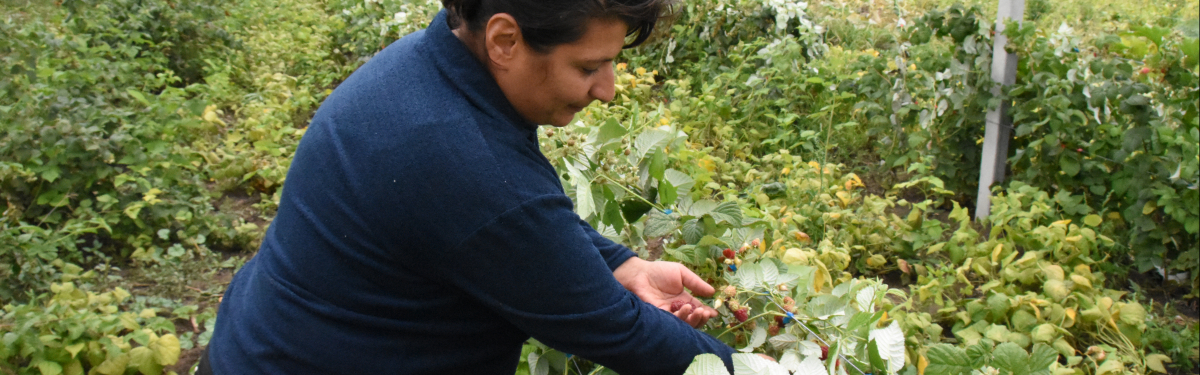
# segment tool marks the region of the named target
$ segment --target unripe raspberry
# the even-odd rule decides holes
[[[768,335],[770,336],[774,336],[778,334],[781,328],[779,325],[770,325],[768,328]]]
[[[726,296],[730,296],[731,297],[735,296],[737,292],[736,287],[732,285],[729,285],[725,287],[723,291]]]

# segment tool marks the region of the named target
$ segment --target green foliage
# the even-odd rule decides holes
[[[92,277],[91,271],[79,275],[77,268],[63,272],[61,283],[52,284],[51,295],[33,299],[27,304],[6,304],[0,312],[0,327],[4,327],[4,333],[0,342],[0,367],[11,373],[30,374],[34,373],[80,375],[85,373],[113,375],[120,374],[163,374],[163,367],[177,362],[181,352],[180,341],[173,333],[176,326],[153,309],[146,309],[136,312],[119,308],[131,295],[120,287],[101,293],[86,291],[72,281],[86,281]]]
[[[541,130],[541,148],[557,170],[582,219],[648,258],[683,262],[722,291],[708,300],[721,314],[703,329],[745,352],[734,356],[737,374],[838,368],[876,373],[1076,373],[1159,372],[1200,362],[1192,322],[1170,320],[1137,289],[1125,293],[1121,275],[1131,271],[1190,272],[1190,299],[1198,289],[1198,69],[1195,9],[1165,5],[1030,1],[1025,27],[1008,24],[1009,48],[1021,58],[1016,84],[999,91],[991,80],[992,6],[840,0],[819,4],[771,0],[684,1],[669,32],[620,58],[615,101],[586,108],[570,126]],[[0,194],[6,206],[0,226],[1,367],[15,373],[160,373],[172,351],[207,345],[220,284],[197,285],[241,264],[240,256],[220,261],[210,249],[253,249],[273,215],[290,160],[314,110],[341,80],[388,44],[428,24],[441,6],[439,1],[311,1],[207,3],[153,0],[100,2],[74,0],[9,11],[0,27]],[[973,221],[966,207],[973,207],[985,112],[1002,104],[1012,107],[1011,183],[994,188],[990,218]],[[613,373],[603,367],[532,341],[523,350],[517,373]],[[688,373],[725,373],[724,366],[702,355]],[[127,299],[121,286],[145,279],[150,296]],[[91,289],[91,273],[116,269],[107,263],[131,267]],[[763,353],[779,359],[774,365],[750,353]],[[832,355],[819,361],[822,340]],[[748,309],[744,323],[733,311]]]

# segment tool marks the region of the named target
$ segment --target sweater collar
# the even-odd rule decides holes
[[[475,105],[487,114],[499,120],[513,124],[517,129],[535,134],[537,126],[522,117],[507,99],[493,77],[484,66],[450,30],[447,20],[447,11],[443,9],[437,15],[426,30],[425,48],[435,60],[437,67],[445,77]]]

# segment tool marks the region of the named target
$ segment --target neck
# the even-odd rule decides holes
[[[486,57],[486,48],[483,38],[479,37],[477,34],[470,31],[464,26],[459,26],[461,27],[452,30],[452,32],[467,48],[476,59],[487,67],[490,72],[491,68],[491,64],[488,64],[488,60]]]

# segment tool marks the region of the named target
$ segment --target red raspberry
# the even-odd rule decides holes
[[[686,302],[682,301],[673,301],[670,307],[670,312],[674,313],[681,309],[683,306],[687,304]]]
[[[776,323],[776,325],[781,326],[783,326],[784,325],[783,321],[784,317],[782,316],[775,316],[774,319]]]
[[[828,351],[829,351],[828,347],[823,345],[819,347],[821,347],[822,353],[820,359],[822,361],[826,359],[828,355]]]
[[[729,259],[733,259],[736,257],[736,253],[731,249],[727,248],[723,250],[723,254],[725,258]]]
[[[734,311],[734,315],[737,320],[741,323],[741,322],[745,322],[748,318],[748,308],[743,308],[738,310]]]
[[[780,330],[781,329],[779,325],[770,325],[768,328],[768,335],[770,336],[774,336],[778,334]]]

